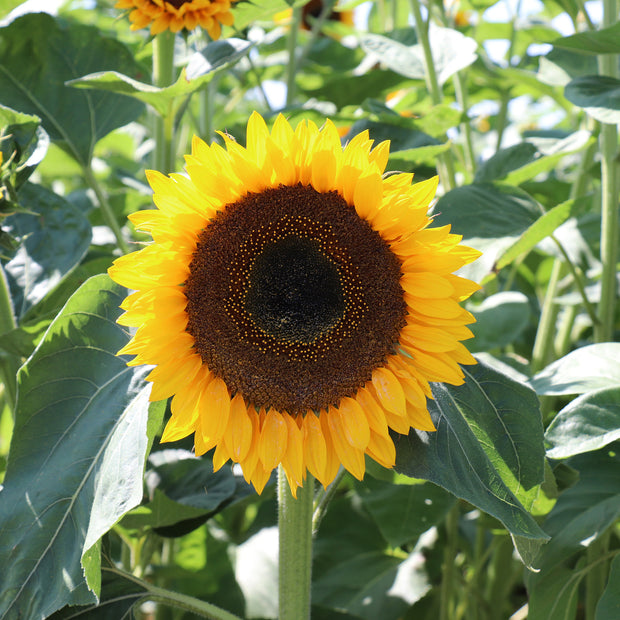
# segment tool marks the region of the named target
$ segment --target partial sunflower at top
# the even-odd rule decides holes
[[[175,33],[185,29],[191,31],[200,26],[207,31],[210,37],[215,40],[219,38],[221,33],[221,25],[233,25],[234,19],[231,10],[231,5],[238,0],[118,0],[115,7],[121,9],[132,9],[128,16],[131,22],[131,31],[149,27],[151,34],[155,35],[167,30]]]
[[[395,464],[395,447],[388,429],[407,435],[410,429],[435,430],[426,405],[432,393],[428,382],[462,383],[464,375],[459,365],[476,363],[460,341],[473,336],[466,325],[475,319],[458,304],[480,287],[452,272],[477,258],[480,253],[458,244],[462,237],[450,233],[449,227],[431,228],[427,210],[437,187],[437,178],[411,185],[412,174],[382,175],[388,159],[388,142],[375,146],[365,131],[342,148],[336,127],[329,120],[321,130],[311,122],[301,122],[294,130],[281,114],[270,131],[256,112],[248,123],[246,148],[224,135],[225,148],[195,138],[184,175],[148,172],[157,209],[141,211],[129,217],[136,227],[153,235],[153,244],[116,260],[109,273],[115,281],[135,291],[122,304],[121,324],[138,328],[130,342],[120,353],[136,356],[130,364],[152,364],[152,400],[174,397],[162,441],[175,441],[193,433],[198,456],[215,447],[213,459],[216,470],[230,459],[241,464],[244,475],[260,493],[276,465],[282,464],[294,495],[309,471],[325,486],[333,480],[341,464],[360,480],[365,473],[365,453],[387,468]]]

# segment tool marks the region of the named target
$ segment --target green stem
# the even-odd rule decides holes
[[[433,104],[437,105],[441,103],[442,99],[442,94],[434,64],[428,32],[429,22],[424,22],[421,11],[419,0],[410,0],[411,7],[415,22],[415,27],[418,39],[423,51],[425,67],[425,76],[426,82]],[[456,187],[456,183],[454,163],[451,151],[447,151],[439,156],[438,161],[438,170],[441,182],[446,192]]]
[[[104,220],[112,231],[117,241],[117,245],[123,253],[127,253],[131,251],[129,245],[123,236],[121,229],[108,200],[107,195],[99,183],[90,166],[84,166],[82,169],[84,177],[88,185],[94,192],[97,198],[100,209]]]
[[[286,105],[289,106],[293,104],[295,97],[296,83],[295,83],[298,64],[297,63],[297,44],[298,34],[302,18],[302,7],[297,7],[292,9],[292,19],[290,27],[287,50],[288,54],[287,83]]]
[[[323,6],[319,15],[313,22],[310,34],[310,38],[304,46],[296,61],[296,67],[302,67],[308,55],[320,32],[323,25],[329,16],[335,4],[335,0],[326,0],[323,4]]]
[[[241,620],[239,617],[214,605],[187,595],[161,588],[134,576],[114,568],[104,568],[102,570],[112,572],[120,576],[141,586],[148,593],[142,600],[151,600],[175,607],[189,612],[210,620]]]
[[[568,353],[571,343],[571,339],[573,327],[578,314],[578,305],[571,305],[564,308],[564,310],[560,320],[560,323],[554,343],[555,355],[558,359],[562,357]]]
[[[532,372],[535,373],[542,369],[548,362],[551,357],[553,349],[553,342],[555,331],[555,325],[558,309],[554,300],[557,295],[558,286],[563,267],[563,261],[556,259],[553,264],[552,270],[542,307],[541,314],[533,348],[531,366]]]
[[[292,496],[284,471],[281,466],[278,471],[278,508],[279,530],[279,620],[310,620],[310,596],[312,557],[312,523],[314,480],[309,473],[303,486],[297,490],[297,499]]]
[[[453,598],[455,582],[455,563],[457,551],[458,533],[458,525],[460,510],[458,501],[448,513],[446,517],[446,531],[447,539],[443,557],[442,576],[440,599],[440,603],[439,620],[450,620],[454,617],[453,612]]]
[[[317,494],[314,504],[313,521],[312,519],[313,533],[316,535],[327,508],[337,489],[342,479],[346,473],[346,470],[341,466],[335,478],[326,490],[321,488]]]
[[[154,119],[154,127],[155,147],[153,163],[155,169],[164,173],[172,172],[174,167],[173,135],[174,131],[174,109],[173,100],[170,100],[167,113],[163,117],[156,113]],[[169,31],[165,31],[155,36],[153,43],[153,84],[158,87],[166,87],[174,82],[174,56],[175,34]]]
[[[16,376],[20,365],[19,360],[13,356],[0,354],[0,377],[3,387],[3,395],[4,401],[14,414],[16,401]],[[4,270],[0,263],[0,335],[17,328],[17,322],[15,318],[9,289]]]

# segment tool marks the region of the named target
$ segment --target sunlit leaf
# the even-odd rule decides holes
[[[544,435],[548,446],[547,457],[555,459],[564,458],[590,451],[599,449],[620,438],[620,388],[613,387],[587,393],[570,402],[554,419]]]
[[[581,394],[590,391],[611,387],[616,387],[620,382],[620,343],[601,343],[581,347],[551,364],[531,379],[530,384],[538,394],[546,395]]]
[[[141,501],[145,455],[152,437],[146,436],[149,413],[149,390],[142,378],[144,371],[126,367],[126,359],[115,356],[115,352],[127,342],[128,336],[115,322],[125,291],[103,274],[90,279],[72,297],[50,327],[40,345],[19,372],[16,419],[4,489],[0,494],[0,564],[13,567],[4,577],[0,600],[0,614],[4,617],[43,617],[66,605],[83,605],[96,602],[98,595],[98,540],[122,515]],[[153,415],[162,416],[159,406],[153,409]]]
[[[560,38],[553,41],[553,46],[573,50],[579,53],[586,54],[616,54],[620,53],[620,21],[612,26],[598,30],[587,31]]]
[[[438,431],[431,433],[413,430],[408,437],[396,436],[397,452],[396,471],[418,478],[430,480],[501,520],[512,534],[544,542],[546,536],[522,505],[532,505],[535,500],[544,477],[544,455],[542,422],[537,398],[531,390],[482,364],[467,367],[465,384],[455,387],[435,383],[433,389],[435,400],[429,402],[429,410]]]

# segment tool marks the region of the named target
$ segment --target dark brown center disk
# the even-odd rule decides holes
[[[257,408],[264,407],[296,415],[338,404],[343,397],[352,395],[370,379],[372,371],[385,363],[405,322],[406,306],[400,284],[400,263],[381,236],[335,192],[320,193],[308,186],[283,186],[249,194],[219,213],[200,234],[186,283],[188,331],[194,339],[196,349],[210,369],[224,380],[232,394],[239,392]]]

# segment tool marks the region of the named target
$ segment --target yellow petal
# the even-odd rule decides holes
[[[314,477],[321,481],[325,476],[325,471],[327,460],[327,448],[320,422],[316,415],[312,412],[308,412],[304,418],[302,427],[304,447],[304,458],[307,468]]]
[[[341,419],[341,425],[345,435],[346,440],[354,447],[364,450],[368,444],[370,437],[370,431],[368,419],[359,403],[351,397],[344,397],[340,402],[337,411]],[[333,416],[336,411],[332,411]]]
[[[277,466],[282,460],[287,448],[288,429],[283,416],[289,414],[282,414],[272,409],[267,414],[265,420],[260,436],[259,451],[259,458],[266,470],[271,470]]]
[[[201,454],[214,447],[221,440],[228,423],[230,412],[231,402],[227,387],[224,381],[218,377],[214,377],[207,385],[201,396],[199,404],[199,422],[196,434],[196,438],[197,448],[199,443]]]
[[[398,416],[405,415],[406,403],[404,391],[398,379],[391,371],[386,368],[376,368],[372,374],[372,384],[383,407],[388,411]]]
[[[343,466],[359,480],[363,478],[365,471],[364,451],[351,445],[346,438],[346,433],[342,424],[342,416],[338,415],[338,411],[334,408],[330,408],[327,414],[327,423],[335,451]]]
[[[296,496],[296,488],[302,486],[304,481],[304,465],[303,435],[295,420],[289,415],[283,415],[287,428],[287,442],[286,451],[282,459],[282,465],[288,480],[293,495]]]
[[[231,406],[228,427],[224,436],[224,440],[229,454],[233,461],[240,462],[244,460],[248,454],[252,443],[252,425],[245,402],[240,393],[237,393],[231,402]]]

